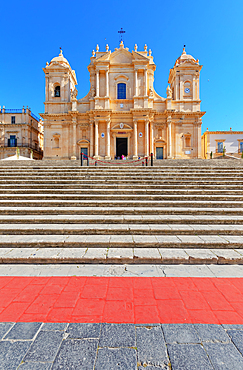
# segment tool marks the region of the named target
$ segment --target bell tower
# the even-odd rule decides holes
[[[173,68],[170,71],[169,78],[168,82],[170,83],[172,94],[172,100],[176,103],[178,102],[177,110],[181,110],[182,106],[179,102],[183,103],[183,109],[186,102],[190,103],[191,111],[196,111],[200,110],[199,84],[199,80],[200,72],[202,67],[199,63],[199,60],[197,60],[192,56],[186,53],[184,45],[183,51],[180,57],[176,61]],[[189,107],[187,104],[187,110]]]
[[[60,47],[60,53],[58,57],[54,57],[51,61],[49,65],[48,61],[45,68],[43,68],[45,75],[45,113],[62,113],[66,112],[70,109],[69,104],[71,107],[71,99],[73,94],[76,90],[77,81],[75,71],[71,69],[70,65],[66,58],[64,58],[62,51]]]

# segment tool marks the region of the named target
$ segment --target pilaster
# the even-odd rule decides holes
[[[95,119],[95,154],[94,159],[99,159],[98,150],[98,123],[99,121],[96,117]]]
[[[168,152],[167,157],[168,159],[172,159],[172,139],[171,122],[171,116],[168,116],[167,119],[168,135]]]
[[[107,135],[106,144],[106,154],[105,158],[106,160],[110,160],[111,159],[110,152],[110,123],[111,121],[109,117],[106,121],[107,127],[107,133],[106,137]]]
[[[133,133],[134,145],[134,149],[133,160],[137,160],[138,158],[138,149],[137,134],[137,119],[133,119],[133,124],[134,128]]]

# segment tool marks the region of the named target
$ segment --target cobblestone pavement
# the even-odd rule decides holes
[[[94,370],[140,370],[144,369],[151,370],[167,369],[180,370],[214,370],[218,369],[237,370],[243,370],[243,325],[171,324],[135,325],[129,324],[51,323],[0,323],[0,369],[8,370],[12,369],[27,370],[71,369]]]

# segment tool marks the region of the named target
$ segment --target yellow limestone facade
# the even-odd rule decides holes
[[[79,159],[81,151],[96,159],[104,159],[108,160],[124,156],[133,159],[137,159],[154,153],[154,157],[158,159],[169,158],[201,158],[201,129],[202,117],[205,112],[200,112],[199,81],[200,71],[202,67],[195,58],[187,54],[184,47],[182,54],[176,61],[169,73],[169,83],[166,93],[166,98],[159,96],[154,89],[154,75],[156,67],[151,51],[145,45],[143,51],[138,51],[137,44],[131,52],[121,41],[120,46],[112,52],[106,44],[106,51],[100,51],[98,44],[92,55],[88,68],[90,75],[90,90],[84,98],[78,99],[77,82],[76,74],[62,52],[43,68],[45,75],[45,113],[40,114],[44,121],[44,159]]]

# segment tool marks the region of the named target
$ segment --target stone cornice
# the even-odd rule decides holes
[[[243,135],[243,131],[206,131],[202,134],[204,135],[209,134],[238,134]]]

